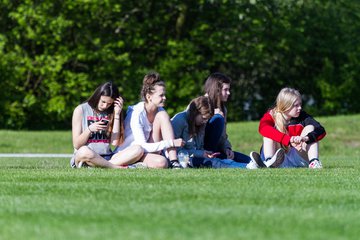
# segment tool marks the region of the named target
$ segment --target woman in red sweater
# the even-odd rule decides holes
[[[250,152],[250,157],[257,163],[258,167],[298,167],[323,168],[319,158],[319,142],[326,134],[325,129],[311,116],[302,110],[302,100],[299,91],[291,88],[283,88],[278,94],[275,107],[266,112],[260,121],[259,127],[259,131],[263,138],[263,145],[261,151],[261,156],[255,152]]]

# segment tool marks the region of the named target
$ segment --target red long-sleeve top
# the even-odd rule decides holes
[[[271,139],[282,144],[282,145],[286,146],[290,145],[290,138],[293,136],[297,136],[301,135],[301,133],[305,126],[309,125],[313,125],[315,129],[307,135],[309,137],[308,144],[318,141],[325,137],[326,133],[325,128],[311,116],[304,111],[301,111],[299,117],[291,119],[287,127],[288,134],[286,134],[279,131],[275,128],[275,122],[273,118],[270,113],[271,112],[266,112],[263,116],[260,121],[259,128],[259,133],[263,136]]]

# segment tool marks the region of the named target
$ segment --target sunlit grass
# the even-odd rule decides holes
[[[0,239],[357,239],[360,226],[359,217],[360,186],[359,149],[356,144],[360,140],[359,131],[360,115],[319,118],[329,134],[321,143],[321,153],[324,169],[320,170],[300,169],[261,169],[257,170],[225,169],[188,169],[177,171],[140,169],[124,170],[82,169],[74,170],[69,167],[69,158],[0,158]],[[6,133],[7,139],[0,140],[1,152],[39,152],[72,153],[70,132],[21,132],[22,140],[15,141],[20,132],[0,131],[1,134]],[[230,138],[235,148],[247,153],[260,147],[262,139],[257,134],[257,122],[229,123]],[[10,143],[9,151],[4,147],[6,143]],[[25,144],[37,140],[37,143]]]

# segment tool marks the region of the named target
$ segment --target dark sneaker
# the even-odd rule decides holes
[[[182,169],[183,168],[179,162],[178,160],[173,160],[171,161],[170,162],[170,166],[169,167],[173,169]]]
[[[280,166],[283,162],[285,157],[285,153],[284,149],[280,148],[275,153],[272,158],[265,162],[265,165],[268,167],[272,168],[276,168]]]
[[[251,160],[256,163],[257,167],[260,168],[265,168],[267,167],[263,161],[261,159],[260,154],[259,154],[256,152],[252,151],[249,156],[250,156]]]

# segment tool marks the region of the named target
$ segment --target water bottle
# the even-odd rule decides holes
[[[177,155],[178,157],[179,162],[183,168],[187,168],[189,163],[189,157],[190,159],[188,152],[184,151],[179,151]]]

